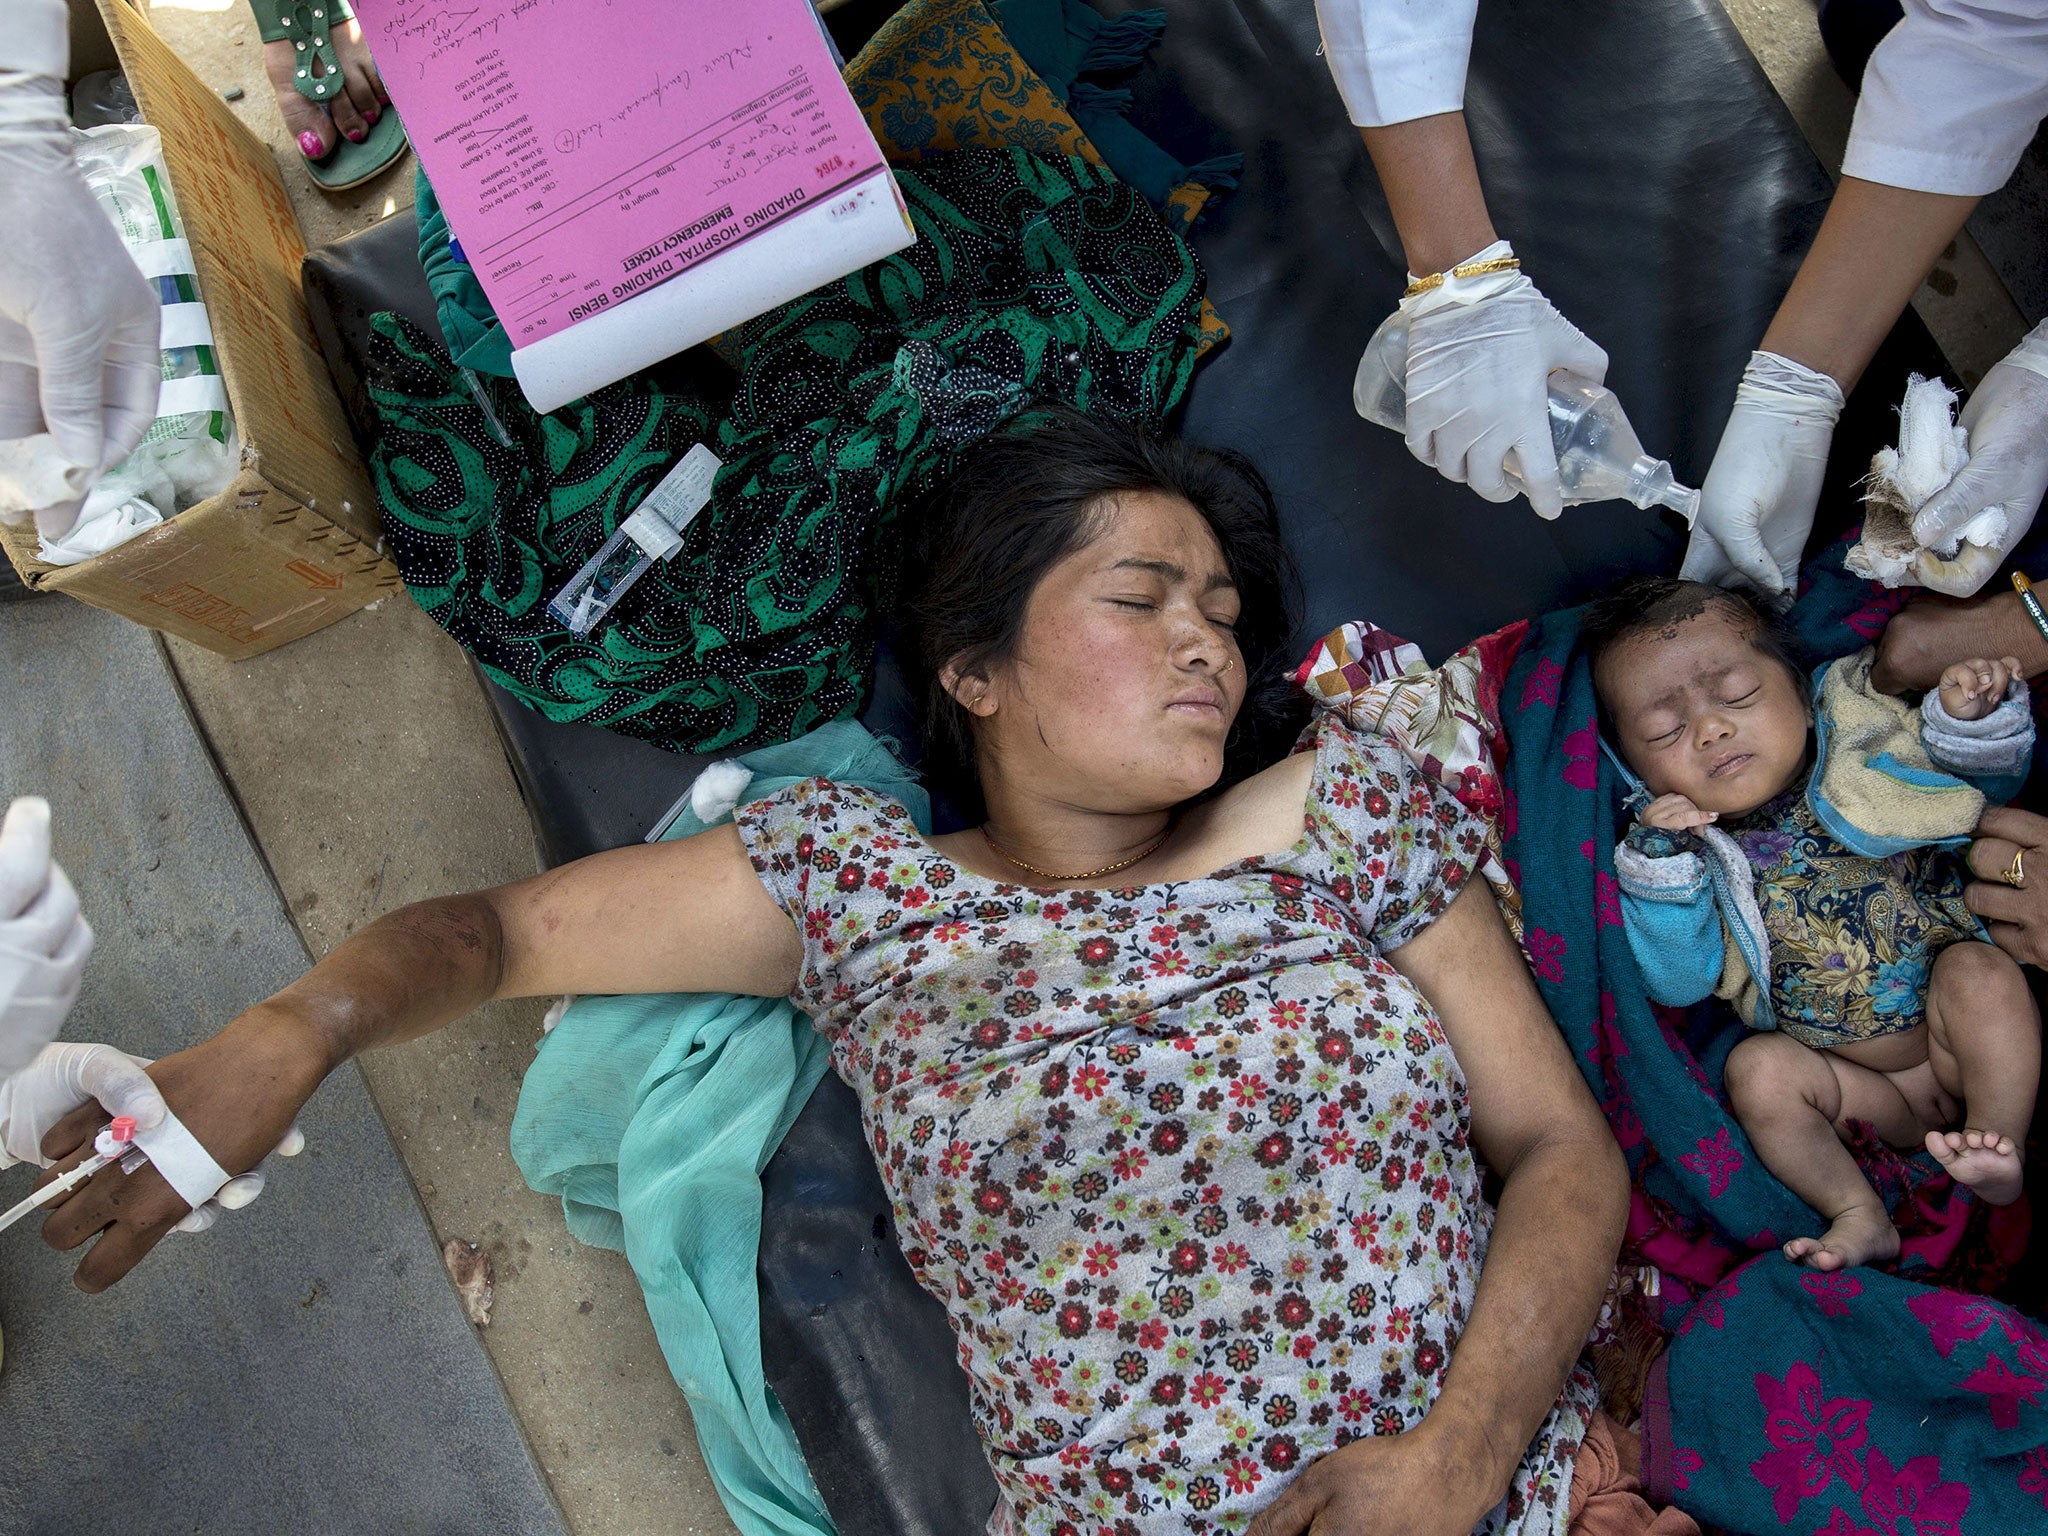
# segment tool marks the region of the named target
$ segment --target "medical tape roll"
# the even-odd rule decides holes
[[[151,1163],[187,1205],[195,1210],[216,1194],[232,1178],[180,1120],[167,1110],[163,1122],[148,1130],[137,1130],[133,1142],[146,1153]]]

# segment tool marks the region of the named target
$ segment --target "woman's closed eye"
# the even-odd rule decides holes
[[[1159,602],[1150,598],[1132,595],[1111,597],[1109,601],[1115,606],[1131,611],[1146,612],[1156,611],[1162,606]],[[1213,627],[1235,634],[1239,618],[1204,614],[1204,620]]]

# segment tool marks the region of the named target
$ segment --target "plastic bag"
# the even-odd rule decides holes
[[[59,540],[42,540],[39,556],[52,565],[74,564],[112,548],[226,488],[237,470],[239,452],[216,349],[155,127],[117,124],[72,131],[77,165],[147,279],[154,281],[164,308],[163,391],[159,415],[136,452],[103,476],[88,496],[73,529]]]

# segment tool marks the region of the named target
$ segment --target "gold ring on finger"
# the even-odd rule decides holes
[[[2016,848],[2011,862],[2001,874],[2003,881],[2013,888],[2023,888],[2025,875],[2023,863],[2025,848]]]

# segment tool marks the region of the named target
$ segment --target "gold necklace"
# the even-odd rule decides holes
[[[1076,874],[1058,874],[1028,863],[1007,852],[991,836],[985,824],[980,830],[985,842],[998,857],[1020,869],[1058,883],[1067,883],[1093,879],[1129,868],[1157,851],[1171,834],[1173,827],[1170,819],[1168,825],[1157,838],[1135,855],[1100,868]]]

